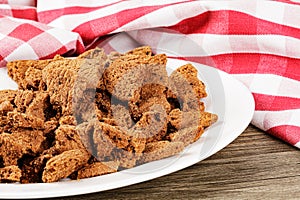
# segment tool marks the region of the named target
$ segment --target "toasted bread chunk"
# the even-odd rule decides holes
[[[0,135],[0,145],[1,143],[0,150],[0,157],[2,157],[4,166],[17,165],[17,160],[22,157],[23,153],[24,155],[24,150],[22,144],[21,144],[12,137],[11,134],[3,133],[1,134]]]
[[[110,94],[106,91],[102,91],[100,92],[96,92],[96,99],[95,101],[98,109],[96,110],[100,113],[101,118],[110,118],[112,114],[111,105],[111,98]]]
[[[38,118],[44,121],[46,120],[45,111],[49,111],[50,113],[49,106],[50,106],[49,99],[50,98],[48,93],[47,92],[39,91],[23,90],[19,90],[16,94],[14,101],[14,105],[16,106],[16,112],[20,112],[33,117]]]
[[[30,115],[43,120],[46,121],[45,111],[46,113],[46,111],[50,112],[49,108],[48,110],[49,104],[48,102],[49,98],[50,98],[48,93],[44,92],[35,92],[35,96],[34,98],[30,104],[26,109],[26,114]]]
[[[62,116],[59,120],[59,124],[62,125],[74,125],[74,127],[77,123],[76,122],[75,116],[69,115],[65,116]]]
[[[107,135],[113,142],[116,147],[119,148],[126,148],[129,144],[130,139],[131,139],[129,135],[124,131],[123,131],[118,127],[113,126],[100,122],[99,125],[100,130],[101,128],[102,134],[103,134]]]
[[[83,150],[75,149],[76,150],[71,150],[63,152],[63,153],[52,158],[48,161],[47,162],[42,175],[42,181],[46,183],[54,182],[67,177],[75,171],[81,168],[86,164],[89,159],[89,156],[87,152]]]
[[[23,113],[15,112],[8,112],[7,115],[9,122],[10,123],[15,127],[28,128],[43,129],[44,127],[44,122],[42,119],[38,118],[34,117],[36,116],[28,115]]]
[[[143,155],[139,161],[141,163],[146,163],[152,161],[161,159],[169,157],[175,155],[179,153],[183,150],[184,146],[185,145],[181,142],[175,142],[163,141],[159,141],[157,142],[149,143],[147,144],[144,152]]]
[[[201,112],[197,111],[194,111],[184,112],[177,108],[177,109],[172,110],[169,115],[169,121],[172,126],[178,130],[181,129],[188,127],[195,126],[199,126],[201,125],[200,121],[201,117]]]
[[[9,62],[7,64],[8,71],[8,75],[18,84],[20,90],[21,89],[31,89],[38,90],[40,86],[42,81],[41,77],[42,71],[48,64],[56,60],[60,60],[64,58],[60,56],[56,56],[54,59],[42,60],[21,60]]]
[[[112,153],[112,158],[117,161],[120,165],[121,168],[126,168],[126,169],[134,167],[137,165],[137,161],[140,159],[141,155],[141,153],[137,153],[131,152],[121,149],[115,149]]]
[[[129,101],[133,95],[135,90],[147,83],[153,83],[160,80],[163,74],[167,75],[165,67],[166,61],[166,55],[162,54],[153,56],[128,54],[120,57],[113,62],[111,64],[106,70],[104,74],[104,81],[106,85],[106,89],[117,98],[123,101]],[[161,81],[166,81],[165,79]]]
[[[94,155],[95,153],[95,148],[93,140],[94,128],[94,121],[89,121],[91,122],[85,122],[78,125],[77,125],[75,129],[77,133],[80,137],[80,140],[83,145],[83,146],[89,153]]]
[[[15,98],[15,97],[18,92],[17,90],[0,90],[0,103],[4,102],[5,101],[13,102]]]
[[[178,109],[175,109],[171,111],[169,115],[169,121],[172,126],[178,130],[181,129],[194,126],[203,126],[204,128],[208,127],[217,121],[217,115],[207,112],[203,112],[194,111],[184,112]]]
[[[144,113],[141,119],[137,122],[135,126],[133,126],[129,132],[131,133],[129,134],[137,133],[141,136],[145,137],[147,142],[147,143],[156,141],[160,140],[166,135],[167,131],[167,125],[168,121],[167,119],[167,115],[164,109],[161,105],[154,105],[151,109],[150,111]]]
[[[96,158],[98,161],[102,161],[111,160],[112,152],[113,150],[116,146],[113,141],[112,142],[108,135],[104,134],[104,132],[102,128],[101,129],[100,124],[99,122],[95,122],[92,124],[93,128],[93,135],[92,133],[93,142],[95,146],[95,152],[94,154]],[[105,127],[107,127],[106,125]]]
[[[111,162],[97,162],[90,164],[79,170],[78,169],[77,179],[81,179],[86,178],[98,176],[112,173],[117,172],[119,165],[119,163],[114,161],[109,161]]]
[[[5,183],[9,182],[7,183],[14,182],[19,182],[21,177],[21,168],[20,170],[18,166],[6,166],[8,167],[0,168],[0,183]]]
[[[29,163],[25,163],[22,167],[22,170],[21,183],[38,183],[42,182],[42,173],[46,164],[48,160],[52,158],[54,156],[51,154],[47,154],[45,151],[45,153],[35,158],[31,161]]]
[[[207,96],[207,94],[205,90],[205,86],[203,82],[202,81],[198,79],[197,74],[198,74],[197,70],[194,66],[190,64],[187,64],[182,66],[177,69],[171,74],[170,78],[173,84],[175,84],[176,88],[176,91],[180,94],[188,95],[187,90],[189,88],[185,87],[187,84],[187,83],[192,86],[193,91],[197,98],[202,98]]]
[[[106,60],[107,59],[107,55],[105,54],[103,49],[96,47],[98,48],[87,50],[89,51],[86,51],[78,56],[77,58],[89,59],[93,59],[98,58],[102,60]]]
[[[17,141],[22,147],[23,148],[23,152],[27,154],[35,155],[42,152],[44,149],[44,148],[43,144],[46,138],[44,136],[43,131],[39,130],[23,129],[19,129],[21,128],[13,130],[12,134],[10,134],[10,137]]]
[[[149,55],[149,57],[152,53],[151,47],[149,46],[140,46],[142,47],[138,47],[125,53],[126,54],[142,55]]]
[[[47,92],[49,92],[50,98],[50,103],[54,105],[58,105],[61,107],[63,115],[72,115],[72,98],[73,88],[78,68],[80,68],[81,62],[77,60],[60,60],[51,63],[44,69],[42,74],[43,80],[47,87]]]
[[[82,138],[77,131],[75,126],[69,125],[62,125],[58,127],[55,132],[55,142],[53,147],[58,154],[62,153],[66,151],[77,149],[80,149],[85,150],[86,148],[83,143],[82,140]]]
[[[119,128],[122,130],[127,131],[132,127],[134,123],[129,112],[129,109],[124,106],[120,105],[112,105],[111,109],[112,111],[112,118],[113,116],[115,126],[121,127]]]
[[[7,112],[12,111],[13,111],[14,107],[14,105],[9,101],[5,101],[1,103],[0,104],[0,115],[5,114],[7,114]]]
[[[172,142],[181,142],[186,146],[194,142],[199,139],[202,134],[204,133],[204,129],[203,126],[192,126],[194,127],[189,127],[181,129],[173,133],[170,133],[168,137]]]
[[[133,119],[139,119],[143,114],[144,113],[150,111],[152,106],[159,105],[161,105],[164,109],[164,111],[168,114],[171,110],[171,106],[170,104],[165,97],[153,97],[151,98],[150,98],[137,104],[130,104],[130,110],[133,117]]]
[[[208,112],[201,112],[200,123],[204,128],[206,128],[210,126],[218,120],[218,116],[215,114]]]
[[[79,109],[83,106],[82,101],[84,100],[88,100],[91,98],[86,98],[89,93],[85,93],[87,89],[93,89],[95,94],[98,80],[100,76],[102,76],[103,71],[106,57],[102,49],[100,53],[97,49],[94,51],[98,52],[94,55],[100,56],[92,59],[82,58],[75,59],[69,60],[67,59],[63,60],[59,60],[52,62],[43,69],[42,78],[45,83],[50,96],[50,103],[55,105],[59,105],[62,109],[62,113],[64,116],[73,114],[73,112]],[[89,52],[92,54],[94,52]]]
[[[45,138],[42,131],[36,131],[38,130],[33,131],[25,129],[17,129],[11,134],[4,133],[0,134],[0,157],[2,157],[4,164],[4,166],[16,165],[19,158],[21,158],[24,154],[35,155],[43,150],[43,143],[45,139]]]

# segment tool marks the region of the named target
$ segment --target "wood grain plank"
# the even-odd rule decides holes
[[[88,200],[105,199],[287,199],[300,199],[300,151],[297,149],[277,139],[272,137],[250,125],[235,141],[219,152],[209,158],[190,167],[172,174],[146,182],[122,188],[104,192],[57,199],[84,199]]]

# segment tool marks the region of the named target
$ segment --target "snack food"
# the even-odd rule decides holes
[[[53,59],[41,61],[15,61],[8,63],[8,73],[19,86],[19,90],[6,90],[0,91],[0,182],[19,182],[23,183],[54,182],[64,178],[78,179],[92,177],[114,172],[178,154],[188,145],[198,140],[204,130],[217,120],[217,115],[205,112],[205,107],[201,99],[207,96],[204,83],[197,78],[197,71],[190,63],[177,69],[168,77],[166,69],[167,57],[163,54],[154,55],[149,46],[134,49],[124,54],[114,52],[106,55],[103,50],[98,48],[85,52],[74,59],[70,59],[57,56]]]

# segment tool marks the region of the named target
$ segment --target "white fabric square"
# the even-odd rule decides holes
[[[6,58],[7,61],[18,60],[27,60],[32,59],[34,60],[39,58],[35,52],[29,44],[25,43],[23,44],[17,48],[9,55]]]

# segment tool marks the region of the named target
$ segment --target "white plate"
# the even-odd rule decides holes
[[[195,63],[192,63],[199,69],[199,77],[205,82],[209,96],[205,100],[206,105],[208,110],[219,115],[219,121],[209,128],[198,141],[186,148],[180,155],[149,163],[127,170],[107,175],[76,181],[65,181],[54,183],[26,184],[0,184],[0,198],[19,198],[26,199],[52,197],[66,196],[84,194],[118,188],[138,183],[149,180],[172,173],[192,165],[214,154],[226,146],[242,133],[249,124],[254,112],[254,101],[252,95],[244,85],[229,75],[223,72],[213,68]],[[0,69],[0,89],[11,88],[16,88],[16,85],[10,80],[6,74],[6,69]],[[170,59],[168,61],[168,68],[175,69],[184,64],[185,61]]]

